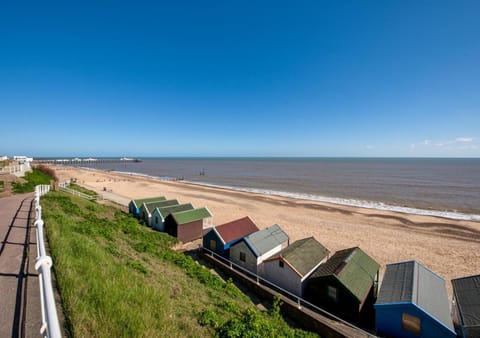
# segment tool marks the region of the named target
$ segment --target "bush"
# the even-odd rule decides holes
[[[58,178],[56,174],[55,170],[47,166],[43,165],[38,165],[34,168],[37,170],[52,178],[53,180],[58,181]]]
[[[34,168],[31,172],[25,174],[24,179],[28,182],[21,184],[16,182],[12,182],[12,187],[14,192],[19,193],[25,193],[34,191],[36,185],[45,184],[50,184],[52,177]]]

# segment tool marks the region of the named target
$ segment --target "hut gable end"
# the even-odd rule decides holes
[[[288,235],[281,229],[279,225],[276,224],[274,225],[259,231],[253,233],[245,237],[244,240],[256,257],[262,256],[271,250],[278,246],[286,243],[289,239]]]

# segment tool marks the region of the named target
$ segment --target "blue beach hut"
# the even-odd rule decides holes
[[[229,252],[230,246],[240,241],[242,238],[259,230],[255,223],[247,216],[243,218],[236,220],[214,227],[203,236],[203,247],[217,254],[226,258],[229,258]]]
[[[376,313],[376,326],[377,334],[392,337],[456,337],[449,309],[449,303],[444,279],[416,261],[408,261],[386,265],[386,270],[377,300],[374,306]]]

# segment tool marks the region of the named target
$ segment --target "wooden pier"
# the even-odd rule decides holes
[[[112,163],[135,163],[142,162],[142,160],[133,158],[72,158],[62,159],[59,158],[55,159],[34,159],[34,164],[47,164],[62,165],[75,166],[88,164],[89,165],[95,164]]]

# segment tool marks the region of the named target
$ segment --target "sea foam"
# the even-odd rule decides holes
[[[455,211],[439,210],[432,210],[410,207],[387,204],[382,202],[350,199],[330,197],[318,195],[301,193],[296,193],[263,189],[229,186],[225,186],[206,183],[202,183],[191,181],[185,181],[186,183],[198,185],[232,190],[267,195],[314,201],[318,202],[322,202],[340,205],[371,209],[387,211],[391,211],[409,214],[440,217],[455,220],[480,221],[480,215],[463,213]]]

